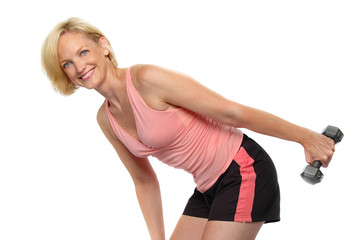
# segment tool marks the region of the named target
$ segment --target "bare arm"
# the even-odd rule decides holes
[[[160,100],[169,104],[186,108],[204,115],[229,125],[239,128],[245,128],[260,133],[299,143],[304,147],[305,151],[306,160],[309,164],[316,160],[320,160],[325,168],[327,167],[332,157],[334,150],[334,142],[321,134],[317,133],[305,128],[298,126],[269,113],[246,106],[227,99],[202,85],[190,77],[173,71],[158,67],[149,65],[144,65],[136,76],[142,81],[142,85],[151,90]]]
[[[107,118],[104,106],[104,104],[99,110],[97,117],[98,122],[104,134],[112,145],[133,179],[138,200],[152,240],[164,240],[165,238],[162,204],[159,183],[156,175],[152,167],[147,159],[137,157],[130,153],[128,149],[118,140],[113,131]]]
[[[319,133],[314,132],[310,130],[294,124],[280,118],[269,113],[245,106],[239,106],[238,113],[236,112],[234,116],[234,126],[241,126],[256,132],[299,143],[304,147],[306,161],[310,164],[316,160],[320,160],[325,168],[328,166],[335,149],[333,140]]]

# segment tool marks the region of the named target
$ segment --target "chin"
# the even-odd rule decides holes
[[[93,89],[99,88],[102,84],[102,82],[98,80],[94,79],[89,79],[83,86],[88,89],[90,90]]]

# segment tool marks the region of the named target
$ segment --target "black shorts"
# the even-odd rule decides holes
[[[245,222],[263,222],[267,223],[280,221],[280,193],[276,170],[274,165],[268,154],[254,141],[245,135],[244,136],[240,149],[234,158],[227,170],[223,173],[212,187],[203,194],[196,189],[186,205],[183,215],[205,218],[209,220]]]

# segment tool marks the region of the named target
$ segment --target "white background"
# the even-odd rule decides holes
[[[278,171],[282,195],[280,223],[264,225],[257,239],[360,239],[360,179],[361,167],[359,154],[360,116],[361,10],[360,2],[347,0],[259,1],[201,1],[193,0],[171,1],[108,1],[76,1],[72,0],[54,1],[11,1],[0,3],[0,92],[0,140],[0,240],[25,239],[108,239],[150,239],[138,205],[131,180],[123,165],[97,125],[96,113],[104,98],[94,91],[82,90],[67,98],[54,92],[40,67],[40,51],[42,42],[55,24],[73,16],[83,18],[101,29],[109,39],[115,51],[120,67],[126,67],[138,63],[151,63],[186,73],[210,88],[235,101],[270,112],[295,123],[319,132],[328,124],[339,126],[345,134],[344,140],[337,146],[333,161],[328,169],[323,169],[325,176],[321,184],[314,186],[304,183],[299,176],[305,165],[302,147],[297,144],[245,131],[265,148],[273,158]],[[169,167],[152,158],[152,163],[158,175],[162,190],[166,235],[169,237],[194,187],[191,175]]]

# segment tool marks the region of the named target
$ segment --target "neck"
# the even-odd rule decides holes
[[[98,92],[111,102],[113,104],[118,107],[120,107],[124,101],[124,97],[126,97],[125,78],[126,80],[126,69],[115,68],[111,68],[108,72],[106,76],[105,81],[95,89]]]

